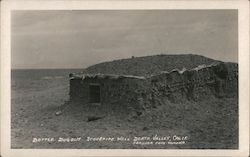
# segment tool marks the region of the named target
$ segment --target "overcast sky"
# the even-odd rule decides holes
[[[123,58],[128,58],[132,56],[142,56],[158,54],[185,54],[189,53],[203,55],[215,59],[226,61],[238,62],[238,41],[237,10],[189,10],[183,11],[178,10],[124,11],[88,11],[12,11],[12,48],[12,68],[83,68],[100,62]]]

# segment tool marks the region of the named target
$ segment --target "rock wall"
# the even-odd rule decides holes
[[[227,97],[238,96],[238,65],[234,63],[217,63],[208,66],[202,65],[190,70],[182,70],[184,71],[175,70],[168,72],[162,72],[161,74],[149,77],[144,80],[132,78],[122,78],[114,80],[103,78],[86,78],[82,80],[81,78],[70,80],[70,97],[71,101],[78,100],[84,104],[88,104],[89,92],[89,83],[96,83],[100,84],[101,94],[101,100],[102,106],[108,109],[135,109],[137,110],[154,107],[165,104],[169,101],[175,103],[189,101],[197,101],[214,97]]]
[[[79,78],[78,79],[74,79],[70,80],[70,101],[75,101],[80,102],[84,105],[92,105],[90,104],[89,103],[89,85],[93,83],[98,84],[100,85],[101,101],[101,107],[105,107],[107,109],[111,108],[113,109],[117,108],[118,109],[135,108],[140,107],[135,105],[137,101],[138,94],[140,94],[147,90],[148,92],[149,85],[146,85],[148,81],[132,78],[123,78],[114,80],[97,78],[86,78],[83,80]]]
[[[177,102],[189,100],[196,101],[207,98],[212,97],[227,97],[238,96],[238,65],[233,63],[221,63],[212,65],[185,71],[181,71],[175,70],[169,73],[164,73],[160,75],[155,76],[151,78],[151,90],[147,93],[152,95],[151,97],[158,100],[167,98],[173,102]],[[157,100],[151,99],[150,102],[153,103]]]

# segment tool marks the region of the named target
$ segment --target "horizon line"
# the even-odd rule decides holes
[[[76,69],[85,69],[83,68],[11,68],[11,70],[62,70],[69,69],[67,70]]]
[[[238,65],[239,61],[237,58],[237,61],[226,61],[220,60],[204,55],[192,53],[182,54],[169,54],[161,53],[159,54],[146,55],[140,56],[133,56],[133,55],[129,57],[122,58],[110,60],[104,61],[90,65],[89,65],[85,67],[57,67],[59,68],[53,67],[54,68],[46,67],[42,67],[34,68],[30,67],[26,68],[12,68],[11,66],[11,70],[58,70],[62,69],[60,70],[70,69],[68,70],[73,69],[85,69],[91,66],[102,63],[110,62],[119,60],[135,58],[150,57],[155,56],[170,55],[168,56],[175,55],[184,55],[199,56],[211,59],[217,61],[221,61],[227,63],[237,63]]]

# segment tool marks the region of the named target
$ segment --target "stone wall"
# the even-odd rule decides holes
[[[238,96],[238,68],[237,64],[229,63],[222,63],[214,65],[205,67],[198,69],[194,69],[182,72],[176,70],[169,73],[165,73],[160,75],[155,76],[151,78],[152,87],[150,93],[154,95],[154,97],[168,97],[170,101],[176,102],[184,100],[184,101],[189,100],[193,100],[195,101],[201,99],[205,99],[211,96],[219,97],[228,96]]]
[[[79,78],[75,79],[71,79],[70,82],[70,101],[76,101],[80,102],[85,105],[89,105],[89,85],[94,83],[100,85],[101,105],[102,106],[106,108],[128,108],[133,107],[137,108],[139,106],[135,106],[137,99],[138,95],[142,93],[148,89],[151,86],[147,85],[147,80],[141,80],[133,78],[108,79],[102,78],[86,78],[83,80]]]
[[[160,104],[163,105],[170,101],[175,103],[183,101],[196,101],[213,97],[217,97],[238,96],[238,65],[233,63],[216,63],[218,64],[207,66],[200,66],[191,70],[182,70],[184,71],[175,70],[150,77],[144,80],[133,78],[121,78],[117,79],[99,78],[86,78],[82,79],[80,78],[70,80],[70,97],[72,101],[77,100],[84,104],[88,104],[89,95],[89,84],[94,83],[100,84],[101,90],[101,105],[108,109],[111,108],[125,109],[129,108],[136,109],[150,108]]]

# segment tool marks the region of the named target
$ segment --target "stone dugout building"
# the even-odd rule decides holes
[[[196,55],[154,55],[156,56],[135,57],[97,64],[84,69],[83,72],[75,74],[70,74],[70,101],[74,101],[86,105],[95,105],[102,106],[109,109],[122,108],[131,108],[138,109],[153,108],[158,105],[163,105],[169,102],[177,103],[184,101],[197,101],[213,97],[221,98],[222,97],[238,97],[238,64],[234,63],[227,63]]]

